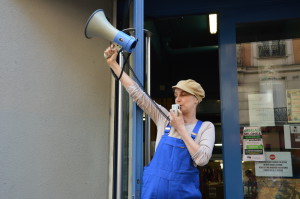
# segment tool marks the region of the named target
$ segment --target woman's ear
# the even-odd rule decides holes
[[[198,99],[195,97],[195,104],[199,104],[200,103]]]

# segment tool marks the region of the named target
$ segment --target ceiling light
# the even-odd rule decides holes
[[[216,34],[217,32],[217,14],[209,14],[209,25],[210,33],[212,34]]]

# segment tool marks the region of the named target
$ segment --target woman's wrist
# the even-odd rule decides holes
[[[113,71],[118,72],[116,71],[120,68],[117,62],[112,62],[114,63],[110,63],[109,66]]]
[[[182,137],[186,135],[188,135],[188,133],[185,128],[184,126],[179,129],[177,130],[180,132],[181,136]]]

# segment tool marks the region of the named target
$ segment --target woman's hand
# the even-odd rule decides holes
[[[118,55],[118,49],[116,48],[114,44],[111,44],[104,52],[104,57],[106,58],[107,64],[110,66],[114,66],[112,65],[118,64],[116,60],[116,59]]]
[[[185,132],[186,132],[185,129],[183,116],[181,111],[179,109],[178,112],[178,116],[176,116],[174,112],[172,111],[174,110],[170,110],[170,125],[176,129],[178,133],[182,136],[182,133]]]
[[[117,77],[120,77],[121,71],[122,73],[122,69],[119,65],[116,60],[118,55],[118,50],[119,50],[113,43],[111,46],[107,48],[104,52],[104,56],[106,59],[107,63],[110,67],[110,69],[114,72]],[[130,87],[130,86],[135,84],[135,82],[125,73],[127,72],[123,72],[123,73],[120,79],[119,79],[124,87],[126,88]]]

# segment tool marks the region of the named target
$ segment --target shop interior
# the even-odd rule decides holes
[[[222,161],[222,143],[221,130],[220,107],[219,65],[218,46],[218,32],[214,34],[210,33],[209,24],[209,14],[202,15],[176,16],[169,17],[149,18],[145,17],[145,29],[151,31],[151,95],[155,100],[158,103],[169,109],[174,102],[174,96],[172,88],[178,81],[185,79],[193,79],[201,84],[206,93],[206,97],[199,105],[197,109],[197,118],[203,121],[210,121],[215,124],[216,132],[216,139],[213,156],[207,166],[199,168],[201,174],[201,178],[200,184],[203,195],[203,199],[208,198],[223,198],[223,189],[222,170],[223,166]],[[151,129],[151,141],[155,143],[156,133],[155,125],[152,122]]]

